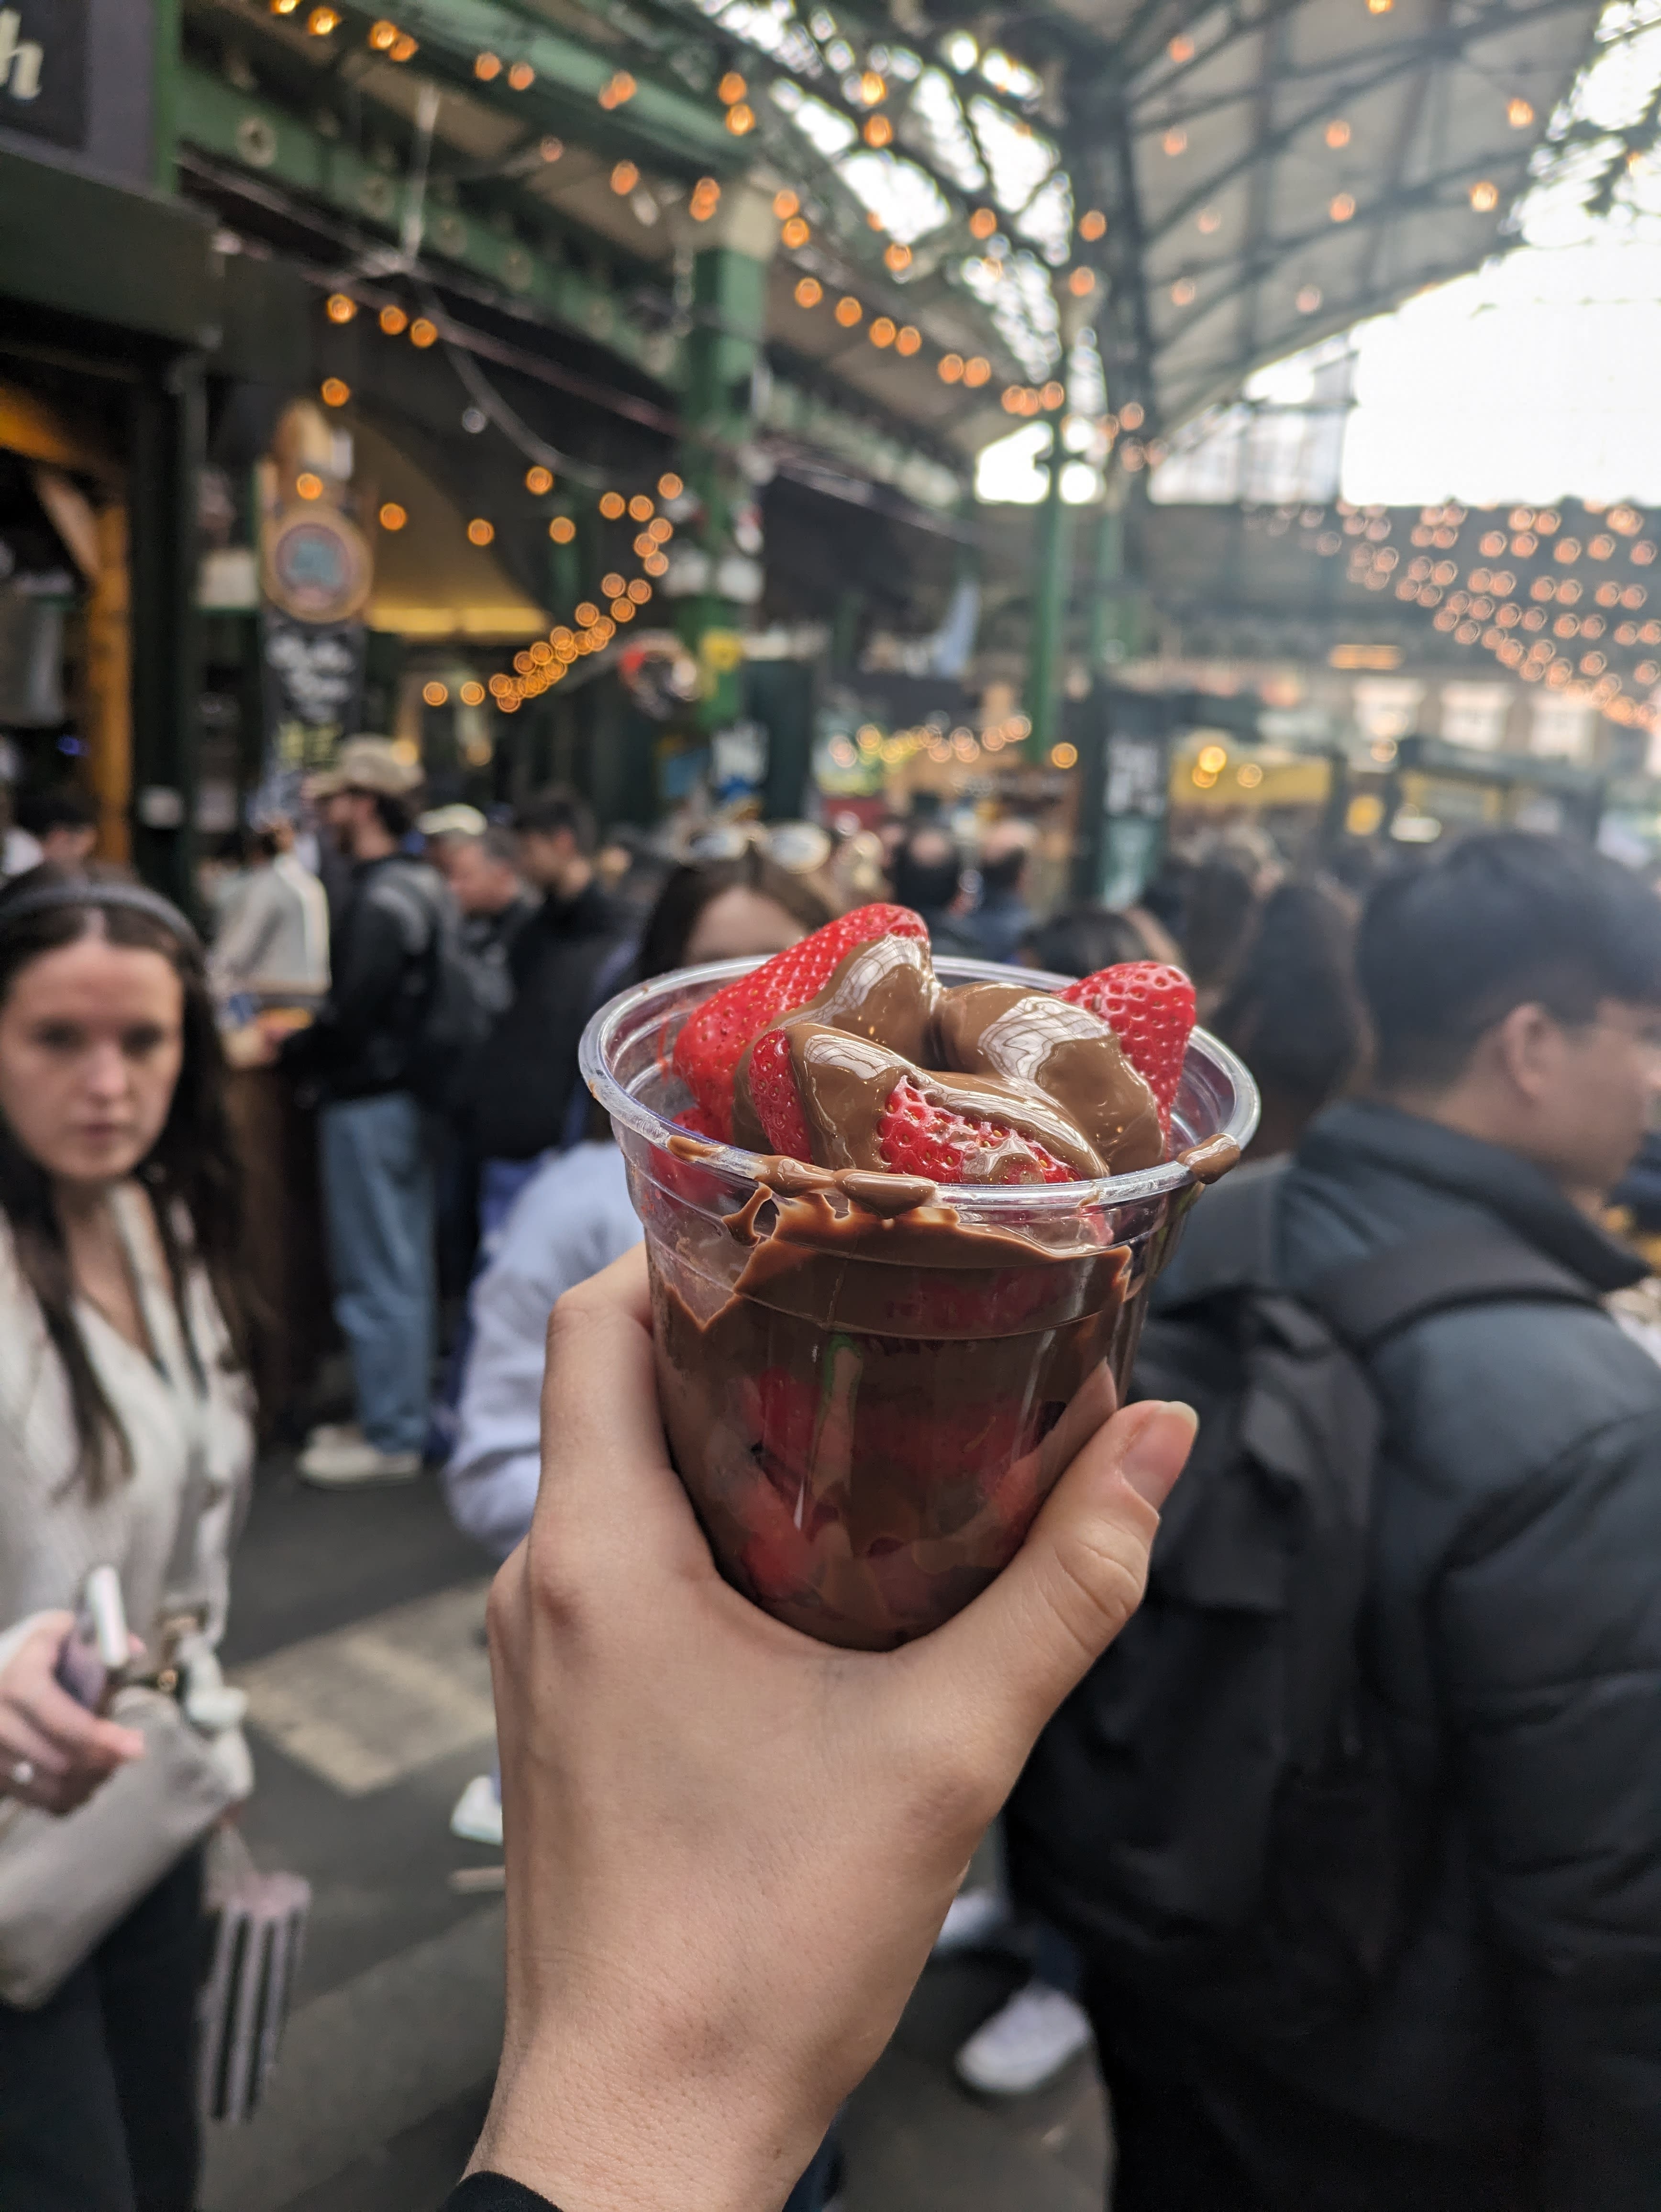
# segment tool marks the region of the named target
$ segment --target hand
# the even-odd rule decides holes
[[[677,2204],[694,2212],[772,2212],[807,2163],[832,2114],[888,2040],[979,1838],[1012,1786],[1041,1727],[1138,1604],[1160,1504],[1184,1462],[1195,1425],[1188,1408],[1141,1404],[1108,1419],[1109,1390],[1074,1419],[1075,1456],[1015,1561],[964,1613],[923,1639],[880,1656],[830,1649],[778,1624],[722,1582],[667,1456],[655,1401],[645,1261],[639,1249],[559,1302],[550,1326],[541,1487],[531,1534],[496,1577],[490,1612],[507,1833],[508,2005],[502,2066],[473,2168],[510,2175],[575,2212],[630,2212]]]
[[[279,1056],[281,1040],[257,1019],[222,1033],[222,1045],[228,1066],[242,1072],[276,1065]]]
[[[144,1755],[145,1745],[142,1734],[93,1715],[70,1698],[55,1679],[55,1670],[64,1638],[74,1631],[74,1616],[65,1610],[44,1613],[0,1674],[0,1795],[9,1795],[58,1815],[70,1812],[86,1801],[118,1766]],[[16,1778],[24,1770],[30,1773],[27,1782]]]

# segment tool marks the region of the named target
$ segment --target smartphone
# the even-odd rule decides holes
[[[66,1692],[88,1711],[101,1712],[125,1676],[130,1656],[129,1636],[119,1573],[112,1565],[92,1569],[84,1583],[76,1626],[65,1638],[57,1664],[56,1679]]]

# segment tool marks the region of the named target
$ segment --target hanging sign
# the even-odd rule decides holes
[[[267,758],[259,805],[267,811],[293,811],[302,776],[326,766],[341,738],[356,726],[363,684],[366,632],[361,616],[372,581],[372,562],[362,536],[350,519],[333,507],[309,503],[282,508],[265,528],[262,546],[262,654]]]

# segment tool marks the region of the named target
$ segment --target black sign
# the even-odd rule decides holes
[[[263,613],[262,634],[266,757],[259,803],[268,811],[293,812],[302,777],[328,764],[340,739],[356,727],[363,682],[366,630],[361,620],[319,624],[299,621],[267,602]]]
[[[0,126],[64,147],[83,149],[87,143],[88,102],[88,0],[5,0],[0,6]]]

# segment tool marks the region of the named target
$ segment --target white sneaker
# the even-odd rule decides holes
[[[1031,2094],[1054,2080],[1073,2059],[1090,2046],[1093,2035],[1087,2016],[1072,1997],[1035,1979],[1013,1996],[960,2050],[954,2063],[957,2074],[968,2086],[988,2096],[1016,2097]]]
[[[937,1960],[955,1956],[992,1944],[1009,1923],[1010,1913],[1007,1902],[993,1890],[961,1891],[951,1905],[930,1954]]]
[[[423,1458],[419,1451],[383,1452],[359,1435],[341,1435],[329,1438],[313,1437],[299,1457],[296,1468],[301,1479],[314,1486],[340,1488],[405,1481],[421,1474]]]
[[[307,1432],[305,1449],[309,1449],[315,1446],[335,1443],[346,1441],[359,1442],[363,1440],[361,1426],[356,1422],[323,1423],[316,1425]]]
[[[450,1832],[462,1839],[501,1849],[503,1844],[503,1821],[502,1803],[493,1776],[483,1775],[474,1778],[465,1788],[451,1814]]]

